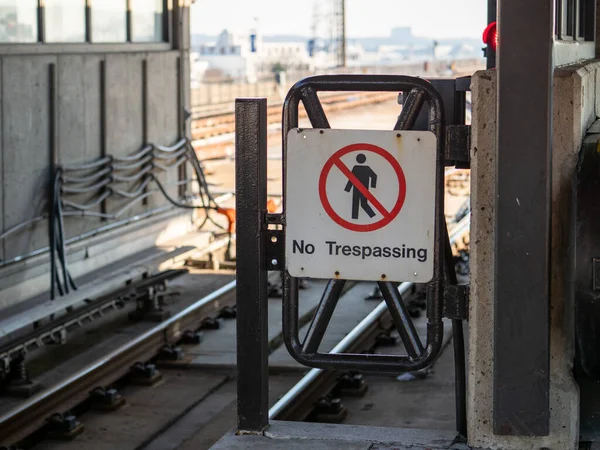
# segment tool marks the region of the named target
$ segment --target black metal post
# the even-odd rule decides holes
[[[502,0],[499,9],[499,34],[502,39],[498,49],[497,179],[496,190],[494,344],[494,432],[500,435],[541,436],[549,434],[549,389],[550,259],[552,96],[553,1],[521,0],[517,2]]]
[[[58,276],[56,261],[56,232],[55,203],[57,196],[55,189],[55,174],[58,163],[58,124],[56,112],[57,108],[57,82],[56,65],[52,63],[48,68],[48,75],[49,95],[48,100],[49,122],[50,123],[49,130],[50,134],[49,139],[49,162],[48,185],[49,196],[47,200],[48,214],[48,231],[50,259],[50,276],[51,280],[50,295],[51,300],[55,299],[57,285],[61,284],[57,282]]]
[[[487,25],[497,21],[497,0],[488,0],[487,13]],[[486,52],[486,69],[496,68],[496,52],[488,45]]]
[[[238,429],[251,432],[262,432],[268,425],[268,359],[267,284],[265,226],[267,202],[266,194],[267,180],[266,174],[267,136],[267,99],[236,99],[235,106],[236,135],[235,144],[236,170],[236,188],[237,260],[236,267],[237,285],[236,289],[237,317],[238,421]]]

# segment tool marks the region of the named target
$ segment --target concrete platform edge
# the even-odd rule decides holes
[[[297,422],[273,421],[263,435],[263,443],[267,439],[303,442],[310,445],[310,441],[347,442],[402,446],[402,448],[417,448],[425,446],[429,449],[447,449],[452,446],[457,436],[455,431],[377,427]],[[213,449],[228,448],[229,442],[239,444],[244,441],[246,436],[236,434],[236,430],[234,429],[229,432],[212,447]],[[257,449],[260,445],[260,441],[254,440]],[[248,448],[254,448],[254,445],[249,445]]]

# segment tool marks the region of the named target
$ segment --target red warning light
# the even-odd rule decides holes
[[[495,53],[496,49],[497,51],[498,41],[497,22],[491,22],[486,28],[483,33],[483,42],[491,48]]]

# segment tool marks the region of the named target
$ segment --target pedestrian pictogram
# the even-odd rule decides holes
[[[359,206],[366,212],[369,217],[373,218],[376,214],[369,205],[369,201],[374,203],[378,203],[375,199],[369,192],[370,187],[376,188],[377,180],[377,174],[367,165],[363,165],[366,161],[366,157],[363,153],[359,153],[355,159],[359,165],[355,165],[351,172],[353,177],[348,176],[349,180],[345,188],[346,193],[352,191],[352,219],[358,219],[359,215]]]
[[[435,226],[436,139],[434,133],[419,131],[378,131],[302,129],[291,129],[287,137],[287,143],[284,206],[286,225],[285,241],[286,269],[292,276],[301,277],[426,282],[432,279]]]
[[[319,196],[324,209],[331,218],[339,225],[352,231],[363,232],[375,231],[387,225],[397,216],[401,209],[406,195],[406,183],[404,173],[398,161],[388,152],[382,148],[369,143],[355,143],[338,150],[325,164],[321,173],[319,183]],[[344,187],[343,191],[352,194],[348,201],[351,206],[350,214],[346,215],[335,209],[329,199],[328,186],[328,178],[335,169],[343,175]],[[367,163],[367,159],[374,161],[378,161],[393,170],[387,170],[387,179],[379,177],[379,189],[376,193],[378,182],[377,172]],[[397,192],[394,203],[391,208],[384,206],[381,201],[377,198],[383,191],[386,195]],[[352,156],[355,163],[351,170],[342,159],[346,156]],[[365,223],[357,221],[363,213],[370,220]]]

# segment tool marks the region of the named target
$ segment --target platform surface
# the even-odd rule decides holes
[[[332,450],[342,449],[347,450],[420,450],[449,449],[462,450],[468,448],[463,444],[455,444],[456,435],[455,431],[409,429],[310,423],[300,422],[287,422],[273,421],[263,435],[236,435],[235,430],[230,431],[213,446],[210,450],[250,450],[254,449],[267,450],[275,449],[298,450],[319,450],[323,449]]]

